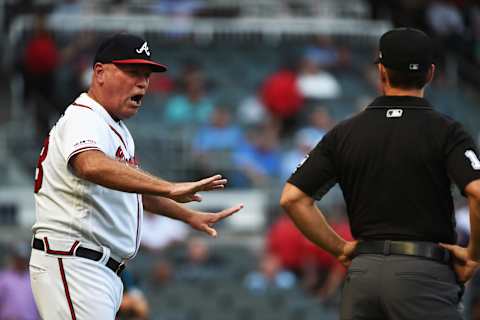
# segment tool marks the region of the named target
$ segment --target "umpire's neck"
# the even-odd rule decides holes
[[[425,85],[421,89],[415,88],[406,88],[396,87],[392,86],[389,79],[388,74],[385,68],[382,64],[378,64],[378,69],[380,77],[381,85],[381,90],[385,96],[411,96],[424,98],[424,93],[425,87],[432,81],[435,69],[435,66],[432,64],[428,72]]]

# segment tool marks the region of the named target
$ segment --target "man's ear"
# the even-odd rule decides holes
[[[97,62],[94,66],[93,69],[93,75],[94,81],[101,85],[104,83],[105,79],[105,65]]]

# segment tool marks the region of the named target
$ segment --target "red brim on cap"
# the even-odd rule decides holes
[[[152,68],[152,72],[164,72],[168,70],[167,66],[158,63],[153,61],[141,59],[127,59],[123,60],[113,60],[112,63],[117,64],[143,64],[150,65]]]

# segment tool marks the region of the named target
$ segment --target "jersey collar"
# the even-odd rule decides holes
[[[75,101],[75,103],[89,107],[95,112],[101,116],[105,121],[108,124],[115,127],[119,127],[121,121],[116,122],[101,104],[100,104],[92,98],[86,93],[82,93]]]
[[[432,107],[430,103],[424,98],[417,97],[413,96],[378,96],[369,106],[368,104],[367,109],[387,108],[396,107],[400,108],[425,109],[431,109]]]

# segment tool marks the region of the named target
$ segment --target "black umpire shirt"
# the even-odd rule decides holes
[[[480,163],[474,141],[465,131],[461,124],[446,116],[433,110],[428,101],[422,98],[407,96],[381,96],[374,100],[364,111],[334,127],[311,152],[288,181],[313,198],[320,199],[336,182],[340,185],[345,199],[352,233],[356,239],[412,240],[451,243],[455,243],[455,225],[453,201],[451,194],[451,179],[462,192],[468,183],[480,177]]]

